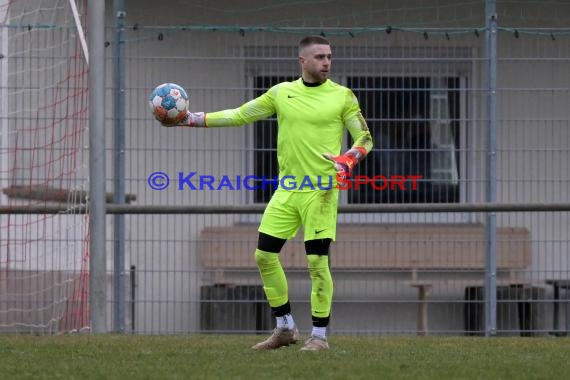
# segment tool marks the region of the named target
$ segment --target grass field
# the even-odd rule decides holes
[[[249,348],[262,336],[246,335],[135,336],[99,335],[95,336],[81,335],[35,337],[30,336],[0,335],[0,378],[5,379],[246,379],[478,379],[570,379],[570,338],[489,338],[443,337],[372,337],[334,336],[330,338],[331,350],[324,352],[299,352],[300,344],[268,352],[255,352]]]

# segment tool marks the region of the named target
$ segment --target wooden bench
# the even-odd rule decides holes
[[[486,247],[484,226],[477,224],[403,224],[346,225],[340,224],[337,229],[337,238],[331,249],[331,267],[346,269],[396,269],[414,271],[424,269],[484,270],[485,264],[485,253]],[[206,268],[221,269],[243,269],[255,267],[253,255],[258,239],[257,225],[249,224],[241,224],[231,226],[207,227],[202,230],[198,240],[198,253],[201,264]],[[518,270],[527,268],[530,263],[531,255],[529,231],[525,228],[515,228],[499,227],[497,231],[497,268],[503,270]],[[301,233],[296,238],[284,245],[281,257],[284,268],[306,268],[306,260]]]
[[[433,282],[418,279],[418,271],[483,271],[485,267],[486,248],[485,227],[480,224],[339,224],[337,230],[337,238],[331,249],[330,260],[332,270],[408,271],[410,275],[405,281],[418,290],[418,332],[423,335],[427,330],[427,298]],[[224,282],[224,270],[243,270],[256,268],[253,254],[257,244],[257,225],[244,224],[239,225],[203,228],[198,241],[198,256],[203,267],[216,273],[214,282]],[[527,268],[531,262],[531,243],[529,231],[525,228],[499,227],[497,231],[497,271],[508,271],[507,282],[520,283],[516,272]],[[280,256],[284,268],[306,268],[306,260],[301,232],[296,238],[285,244]]]

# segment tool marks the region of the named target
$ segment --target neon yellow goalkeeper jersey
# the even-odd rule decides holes
[[[278,122],[278,133],[277,148],[280,184],[283,178],[294,179],[297,185],[288,188],[293,191],[306,191],[336,185],[336,171],[332,163],[323,157],[322,153],[340,154],[344,128],[348,130],[354,142],[353,147],[364,147],[367,153],[372,149],[372,140],[369,130],[361,112],[357,99],[351,90],[330,80],[316,86],[304,83],[301,77],[296,81],[279,83],[260,96],[235,109],[230,109],[206,114],[206,127],[223,127],[244,125],[276,114]],[[298,186],[309,177],[313,186]]]

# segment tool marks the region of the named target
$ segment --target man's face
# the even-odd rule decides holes
[[[328,78],[331,66],[331,49],[329,45],[313,44],[301,50],[299,60],[302,70],[304,80],[313,83],[322,83]]]

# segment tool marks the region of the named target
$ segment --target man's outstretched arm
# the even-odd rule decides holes
[[[273,94],[274,89],[270,89],[269,91],[237,108],[207,113],[203,112],[188,112],[186,118],[175,126],[188,127],[227,127],[244,125],[259,120],[264,119],[272,115],[276,112],[274,107]]]

